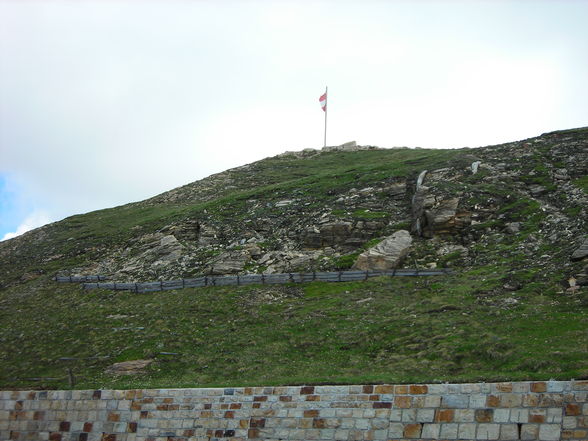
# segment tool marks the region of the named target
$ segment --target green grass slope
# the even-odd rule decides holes
[[[69,388],[67,369],[76,377],[74,388],[198,387],[205,386],[388,382],[480,381],[588,377],[588,290],[568,290],[567,278],[579,272],[586,263],[570,261],[569,256],[586,234],[586,131],[576,130],[492,148],[451,150],[400,149],[282,155],[228,171],[141,202],[71,217],[0,244],[0,388]],[[91,267],[99,261],[132,255],[139,237],[195,219],[223,228],[225,243],[202,253],[220,252],[254,219],[304,223],[323,211],[333,218],[388,221],[381,235],[410,226],[411,184],[421,170],[460,170],[459,178],[433,181],[437,195],[458,195],[464,208],[478,214],[480,220],[456,237],[416,238],[406,266],[429,264],[453,268],[454,275],[425,278],[380,278],[363,282],[272,286],[216,287],[138,294],[100,290],[84,291],[78,286],[51,281],[53,274]],[[376,187],[402,180],[408,183],[405,198],[391,202],[381,193],[382,209],[358,205],[349,210],[336,201],[353,188]],[[121,377],[104,372],[114,362],[138,359],[154,360],[143,374]],[[325,262],[335,268],[349,267],[361,248]],[[288,218],[274,203],[284,199],[296,199],[299,205]],[[491,166],[475,175],[463,173],[475,159]],[[468,253],[438,253],[445,244],[464,244]],[[521,225],[518,234],[505,232],[512,221]],[[397,207],[397,217],[390,216],[389,207]],[[553,177],[566,172],[565,182]]]

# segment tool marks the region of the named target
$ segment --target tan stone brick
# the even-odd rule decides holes
[[[547,383],[545,382],[532,382],[530,385],[530,391],[535,393],[539,393],[546,392],[547,390]]]
[[[299,419],[298,426],[301,429],[308,429],[312,428],[313,423],[313,419],[311,418],[301,418],[303,419]]]
[[[523,396],[523,400],[522,405],[525,407],[537,407],[539,403],[540,399],[540,395],[538,394],[524,394]]]
[[[397,385],[399,386],[395,386],[394,391],[395,394],[399,395],[408,394],[408,386],[406,385]]]
[[[512,392],[513,388],[513,387],[512,383],[507,383],[497,383],[496,386],[496,391],[501,392]]]
[[[410,385],[409,388],[409,393],[412,394],[426,394],[428,390],[428,387],[425,385]]]
[[[486,406],[489,407],[500,407],[500,397],[496,395],[488,395],[487,399],[486,400]]]
[[[501,407],[513,408],[511,407],[518,407],[522,405],[522,395],[518,394],[516,394],[506,393],[501,396],[501,401],[500,399]]]
[[[435,422],[449,423],[454,421],[454,417],[455,411],[454,409],[436,409],[435,414]]]
[[[417,423],[418,424],[407,424],[404,426],[403,437],[413,439],[421,437],[422,425]]]
[[[424,402],[423,407],[428,408],[433,408],[440,407],[441,403],[441,396],[435,395],[428,395],[424,396]]]
[[[539,425],[537,424],[522,424],[521,429],[521,440],[535,440],[538,438],[539,430]]]
[[[375,393],[378,394],[392,394],[394,391],[394,386],[390,385],[377,385],[374,390]]]
[[[545,423],[547,410],[543,409],[531,409],[529,412],[528,421],[531,423]]]
[[[476,422],[481,423],[488,423],[493,421],[493,416],[494,410],[492,409],[476,409],[475,412],[475,418]]]
[[[412,397],[408,396],[396,396],[394,402],[394,406],[398,408],[410,408],[412,404]]]

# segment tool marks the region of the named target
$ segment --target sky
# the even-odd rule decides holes
[[[0,240],[8,239],[33,228],[77,214],[141,200],[224,170],[292,150],[323,147],[324,120],[318,99],[328,85],[327,145],[337,145],[354,140],[363,145],[441,148],[475,147],[529,138],[548,131],[588,126],[588,0],[469,0],[354,1],[222,0],[96,0],[0,0]]]

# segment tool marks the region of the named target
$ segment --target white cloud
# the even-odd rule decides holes
[[[35,211],[25,218],[23,222],[18,226],[15,232],[6,233],[2,239],[2,241],[14,238],[26,232],[44,225],[52,221],[47,213],[39,210],[40,211]]]

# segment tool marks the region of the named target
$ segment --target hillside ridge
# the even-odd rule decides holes
[[[363,146],[285,153],[210,176],[142,201],[71,217],[0,243],[0,323],[11,323],[0,339],[0,385],[26,385],[25,377],[59,376],[61,357],[95,357],[97,361],[78,366],[89,388],[98,383],[123,386],[133,382],[104,374],[107,362],[148,358],[158,360],[142,385],[233,384],[238,381],[279,384],[290,382],[411,381],[523,378],[546,375],[562,378],[588,376],[588,287],[588,127],[552,132],[529,139],[480,148],[444,149],[379,148]],[[398,280],[383,278],[329,285],[318,282],[302,285],[185,288],[148,295],[98,289],[89,291],[53,282],[53,276],[102,275],[117,283],[199,278],[205,276],[351,270],[399,268],[452,269],[454,274],[431,280]],[[173,363],[176,374],[167,371],[159,352],[176,352],[183,355]],[[430,374],[417,373],[416,364],[428,367]],[[266,358],[264,369],[255,360],[256,354]],[[297,372],[279,364],[285,358]],[[547,341],[550,350],[540,352]]]

